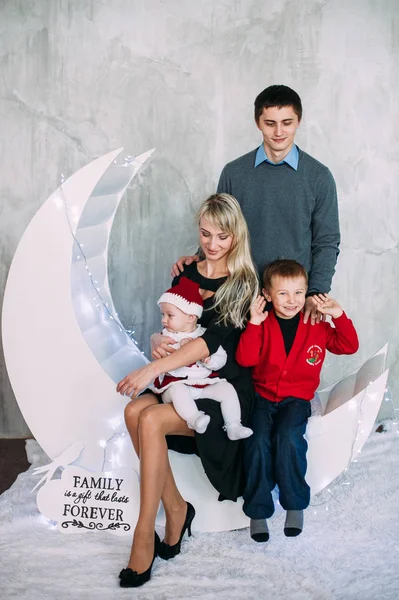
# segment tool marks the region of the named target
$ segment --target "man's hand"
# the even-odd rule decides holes
[[[178,276],[184,269],[184,265],[189,265],[193,263],[194,261],[197,262],[199,261],[199,257],[196,253],[195,255],[187,256],[183,256],[179,258],[172,268],[171,275],[173,277]]]
[[[266,320],[268,316],[268,312],[263,312],[266,305],[266,299],[261,295],[259,295],[251,306],[250,309],[250,323],[255,325],[259,325]]]
[[[163,358],[176,351],[172,347],[176,342],[173,338],[156,333],[151,336],[150,342],[151,348],[151,355],[153,359]]]
[[[119,382],[116,389],[118,393],[134,398],[152,382],[158,374],[154,367],[154,363],[150,363],[132,372]]]
[[[338,302],[331,298],[326,294],[318,294],[311,297],[314,304],[318,311],[324,315],[328,315],[334,318],[339,318],[343,314],[343,310],[338,303]]]
[[[304,316],[303,321],[306,325],[310,317],[311,325],[320,323],[320,321],[325,321],[326,319],[325,315],[318,311],[317,305],[313,301],[314,296],[310,296],[306,298],[304,309]]]

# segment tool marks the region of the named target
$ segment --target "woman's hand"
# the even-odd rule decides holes
[[[257,325],[259,325],[265,321],[268,316],[268,312],[263,312],[266,305],[266,300],[263,295],[259,295],[250,308],[250,323]]]
[[[343,310],[340,306],[337,301],[331,298],[326,294],[318,294],[311,297],[313,301],[314,305],[320,313],[324,315],[328,315],[334,318],[339,318],[343,314]]]
[[[182,347],[187,344],[191,342],[194,339],[192,338],[185,338],[183,339],[182,339],[180,343],[180,347]]]
[[[134,398],[152,382],[158,374],[155,368],[155,363],[150,363],[146,365],[134,371],[133,371],[120,381],[117,386],[116,391],[122,395],[125,395]]]
[[[171,347],[176,343],[173,338],[156,333],[151,336],[150,342],[151,348],[151,355],[153,359],[157,359],[165,357],[174,352],[175,352],[175,349]]]

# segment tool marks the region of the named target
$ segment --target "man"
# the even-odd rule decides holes
[[[316,321],[316,312],[309,297],[317,293],[327,293],[330,289],[339,250],[340,239],[337,198],[335,182],[328,168],[301,150],[293,142],[302,117],[301,99],[295,91],[284,85],[273,85],[260,92],[255,101],[255,122],[263,137],[263,142],[260,147],[227,164],[222,171],[217,189],[218,193],[226,192],[236,197],[247,221],[250,234],[253,258],[260,272],[264,269],[265,265],[279,258],[293,259],[302,264],[309,274],[309,285],[305,307],[305,324],[310,316],[312,324]],[[182,257],[173,268],[174,275],[183,269],[183,263],[189,264],[198,257]]]

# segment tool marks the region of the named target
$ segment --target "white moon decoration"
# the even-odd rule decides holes
[[[79,458],[72,462],[75,466],[98,474],[125,468],[138,472],[138,463],[123,422],[124,399],[115,392],[115,383],[128,372],[148,362],[126,333],[115,312],[108,284],[107,269],[108,243],[114,216],[125,189],[152,152],[147,152],[123,165],[112,165],[121,148],[97,159],[73,175],[55,191],[34,216],[21,239],[10,268],[4,299],[2,319],[4,352],[10,380],[17,400],[25,419],[37,441],[53,460],[76,444],[83,446]],[[323,404],[323,415],[310,417],[306,435],[309,443],[307,479],[313,495],[330,484],[348,465],[361,449],[371,430],[384,394],[388,371],[384,371],[386,346],[349,377],[319,393]],[[249,521],[241,511],[242,501],[218,503],[218,494],[206,477],[198,457],[177,454],[171,450],[170,459],[177,484],[184,497],[195,505],[197,514],[194,524],[197,531],[222,531],[246,527]],[[136,520],[139,501],[137,480],[131,496]],[[39,491],[43,501],[48,495],[47,485],[60,486],[49,480]],[[163,524],[163,515],[160,511],[158,522]]]
[[[11,264],[5,292],[2,319],[4,351],[8,373],[18,403],[25,419],[38,443],[51,458],[59,456],[77,440],[85,446],[79,458],[80,467],[101,472],[104,460],[104,447],[107,441],[123,428],[124,399],[116,393],[115,384],[119,376],[146,363],[146,359],[132,341],[109,317],[98,297],[77,248],[74,235],[83,246],[92,275],[103,295],[107,296],[111,315],[114,311],[109,292],[107,272],[107,258],[108,240],[114,216],[125,189],[152,152],[148,152],[123,165],[112,165],[122,149],[118,149],[94,161],[74,174],[57,189],[36,213],[23,235]],[[131,461],[136,457],[132,449]]]
[[[388,345],[386,345],[359,368],[337,383],[318,392],[323,408],[321,416],[314,416],[309,419],[306,434],[308,445],[307,460],[308,464],[306,478],[313,495],[324,489],[357,458],[373,427],[383,398],[389,371],[385,367]]]

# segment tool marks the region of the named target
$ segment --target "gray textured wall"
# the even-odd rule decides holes
[[[323,382],[330,383],[352,369],[389,339],[391,372],[390,383],[397,399],[399,395],[399,320],[396,314],[399,303],[398,222],[398,166],[399,16],[397,0],[202,0],[198,2],[162,0],[1,0],[0,5],[0,229],[0,292],[2,296],[11,259],[24,229],[39,206],[60,183],[61,173],[69,175],[95,157],[123,145],[128,154],[137,154],[153,147],[157,149],[149,167],[130,189],[117,216],[111,241],[110,276],[114,300],[126,326],[134,324],[140,344],[146,349],[148,334],[159,327],[155,300],[169,282],[169,267],[177,256],[196,245],[192,213],[201,200],[214,190],[223,164],[261,143],[251,114],[255,95],[270,83],[286,83],[301,94],[305,111],[297,143],[331,168],[338,184],[343,241],[333,291],[354,319],[360,332],[361,350],[355,357],[327,361]],[[0,366],[0,436],[21,436],[29,433],[11,391],[3,361]],[[27,314],[15,318],[46,318]]]

